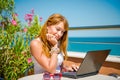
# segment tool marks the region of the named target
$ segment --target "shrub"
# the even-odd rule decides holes
[[[24,76],[25,71],[29,66],[33,65],[32,61],[31,60],[30,50],[29,45],[31,40],[36,36],[37,36],[41,28],[41,25],[39,23],[37,15],[36,17],[35,15],[31,23],[31,25],[27,26],[24,26],[24,28],[22,28],[21,24],[17,19],[17,17],[14,17],[14,19],[16,22],[15,24],[11,22],[8,23],[7,26],[1,26],[0,29],[0,77],[2,77],[6,80],[16,80],[21,77]]]

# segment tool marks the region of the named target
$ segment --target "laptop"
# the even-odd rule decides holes
[[[100,50],[92,51],[88,51],[81,64],[79,67],[78,71],[74,72],[62,72],[62,74],[64,77],[77,78],[89,76],[94,75],[98,73],[102,65],[106,59],[109,54],[111,50],[110,49],[108,50]]]

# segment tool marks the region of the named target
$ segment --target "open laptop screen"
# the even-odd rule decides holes
[[[110,51],[111,50],[98,50],[96,51],[88,51],[84,59],[77,72],[77,75],[81,75],[94,72],[99,72],[99,71],[101,67],[108,55]]]

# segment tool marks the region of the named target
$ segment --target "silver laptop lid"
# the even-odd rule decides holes
[[[84,59],[79,68],[77,72],[77,75],[82,75],[96,72],[99,72],[100,69],[105,60],[110,52],[110,50],[98,50],[96,51],[88,51]]]

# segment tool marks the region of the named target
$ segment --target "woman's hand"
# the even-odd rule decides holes
[[[50,34],[46,34],[47,38],[47,40],[51,43],[53,47],[52,47],[50,52],[51,54],[56,53],[58,54],[60,51],[60,49],[58,47],[58,42],[54,35]]]
[[[70,66],[68,66],[66,67],[66,71],[75,71],[76,72],[79,68],[80,67],[74,64]]]
[[[79,64],[71,61],[64,61],[63,64],[63,70],[61,71],[77,71],[79,68]]]
[[[46,33],[47,40],[54,46],[58,44],[58,42],[54,35],[48,33],[47,35]]]

